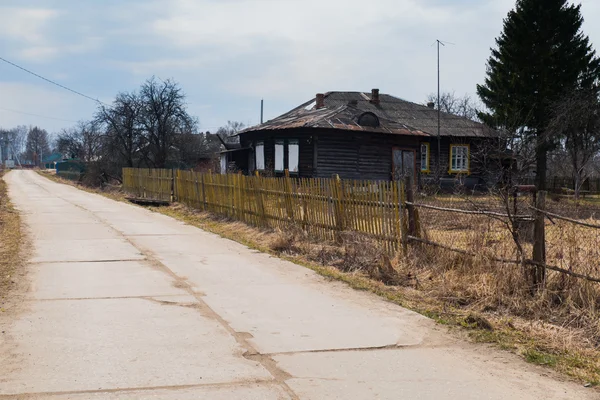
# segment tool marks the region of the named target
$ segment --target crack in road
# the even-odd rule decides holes
[[[243,387],[251,385],[259,385],[270,386],[274,384],[279,384],[274,380],[269,380],[256,379],[252,380],[244,380],[219,383],[197,384],[183,385],[161,386],[137,387],[126,388],[106,389],[91,390],[71,391],[45,392],[40,392],[22,393],[14,395],[0,395],[0,400],[13,400],[36,399],[42,396],[68,396],[83,395],[106,394],[113,394],[137,392],[147,392],[163,390],[170,390],[174,391],[190,389],[224,388],[239,387]]]

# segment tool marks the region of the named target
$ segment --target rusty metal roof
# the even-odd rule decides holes
[[[416,136],[437,136],[438,118],[437,110],[381,93],[379,105],[371,102],[371,93],[353,92],[330,92],[325,94],[324,103],[324,108],[316,109],[316,103],[313,99],[282,115],[261,125],[245,129],[242,133],[266,130],[279,130],[299,128],[322,128],[379,133]],[[440,132],[442,136],[466,137],[490,137],[497,136],[497,132],[480,123],[461,117],[441,112],[440,125]],[[358,123],[360,117],[368,113],[373,113],[379,120],[379,126],[368,126]]]

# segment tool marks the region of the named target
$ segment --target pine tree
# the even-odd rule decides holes
[[[504,29],[500,37],[496,39],[497,48],[493,49],[488,64],[487,76],[484,85],[477,85],[478,95],[491,112],[481,113],[480,118],[492,127],[523,132],[527,138],[534,140],[536,150],[537,184],[539,189],[546,189],[547,152],[553,148],[555,140],[547,134],[547,128],[552,116],[552,107],[560,98],[579,88],[590,88],[597,84],[600,73],[600,62],[587,37],[581,31],[583,20],[580,5],[571,4],[566,0],[517,0],[515,9],[510,12],[504,22]]]

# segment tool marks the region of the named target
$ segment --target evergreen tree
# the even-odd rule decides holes
[[[596,85],[600,76],[600,62],[587,37],[581,31],[583,20],[580,5],[571,4],[566,0],[517,0],[515,9],[510,12],[504,22],[504,29],[500,37],[496,39],[497,48],[493,49],[488,64],[487,76],[484,85],[478,85],[477,89],[479,96],[490,112],[480,114],[480,118],[490,126],[514,132],[522,132],[525,140],[531,139],[535,146],[536,152],[537,186],[542,190],[546,188],[547,152],[552,149],[556,140],[548,135],[547,128],[552,116],[552,107],[563,96],[567,95],[577,88],[591,88]]]

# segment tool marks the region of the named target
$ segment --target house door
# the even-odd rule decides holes
[[[393,180],[401,180],[409,176],[413,179],[413,182],[416,182],[416,152],[413,150],[408,150],[404,149],[394,148],[393,151]]]

